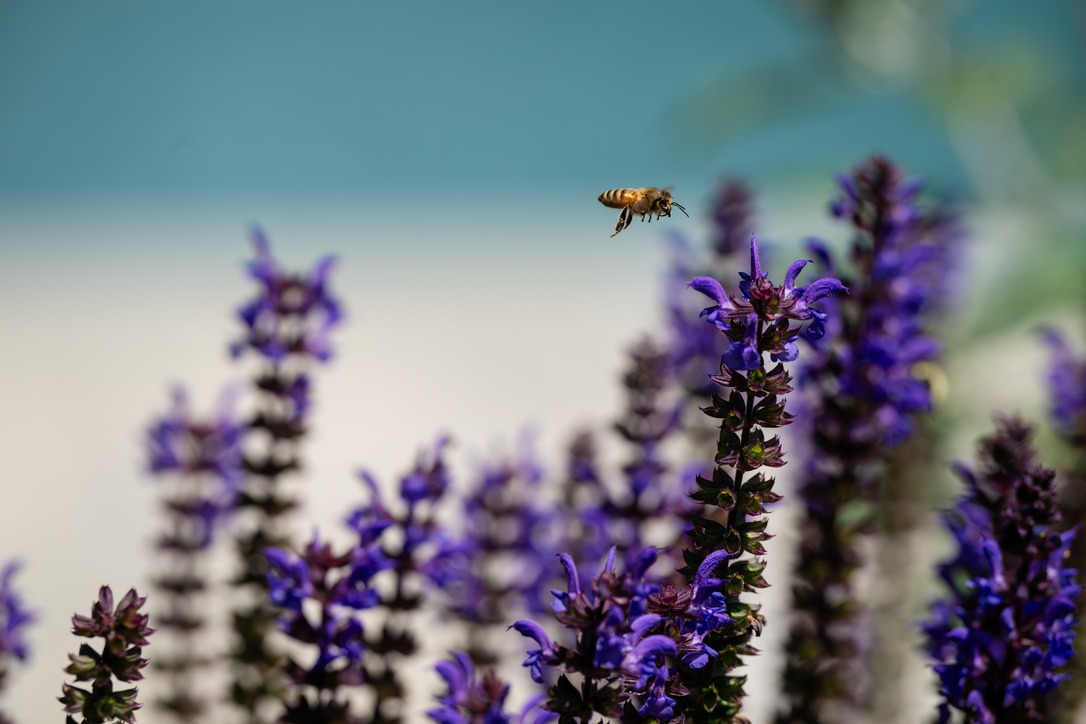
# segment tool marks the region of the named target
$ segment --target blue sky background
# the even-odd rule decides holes
[[[455,434],[458,471],[495,450],[507,450],[525,425],[536,425],[544,458],[555,464],[573,428],[608,423],[621,405],[616,382],[627,347],[659,323],[664,231],[703,241],[712,194],[722,175],[744,176],[756,186],[759,238],[793,249],[809,234],[844,243],[843,231],[824,216],[836,173],[881,150],[965,208],[970,227],[950,344],[951,414],[964,423],[954,448],[969,453],[972,433],[999,407],[1044,413],[1035,326],[1042,320],[1080,329],[1086,220],[1086,16],[1077,0],[1027,4],[1011,0],[897,0],[826,3],[752,0],[674,3],[369,2],[36,0],[0,3],[0,339],[4,339],[0,415],[0,560],[19,555],[27,564],[18,581],[42,618],[33,631],[34,660],[12,678],[6,709],[19,721],[54,720],[71,612],[85,610],[102,582],[145,587],[153,564],[144,554],[157,523],[155,491],[143,473],[142,430],[177,381],[190,385],[196,409],[208,409],[224,383],[243,374],[224,354],[236,330],[231,311],[253,291],[243,274],[249,224],[260,222],[286,266],[304,267],[328,251],[341,256],[334,279],[348,313],[335,362],[320,378],[305,486],[312,486],[300,531],[333,526],[360,497],[351,472],[363,464],[391,481],[438,430]],[[632,227],[611,240],[616,214],[595,201],[607,187],[671,184],[691,215]],[[773,626],[750,688],[752,721],[772,703]],[[776,520],[780,557],[789,547],[787,505]],[[86,535],[110,516],[125,516],[127,527]],[[782,250],[765,254],[771,270],[795,257]],[[849,16],[820,16],[813,7],[852,8]],[[779,556],[767,576],[780,576],[788,567]]]

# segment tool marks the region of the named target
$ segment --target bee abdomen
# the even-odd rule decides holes
[[[636,189],[611,189],[604,192],[598,197],[598,201],[605,206],[615,208],[623,208],[632,204],[636,198]]]

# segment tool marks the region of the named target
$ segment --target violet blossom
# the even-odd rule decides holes
[[[1048,696],[1066,677],[1061,669],[1072,659],[1079,587],[1075,570],[1066,566],[1066,555],[1075,531],[1063,531],[1054,485],[1054,473],[1036,464],[1030,442],[1031,428],[1017,419],[999,420],[995,434],[981,441],[979,470],[958,466],[966,490],[946,519],[956,543],[955,555],[940,566],[940,575],[949,590],[948,598],[933,605],[931,618],[923,625],[940,683],[940,722],[950,721],[952,708],[965,713],[966,721],[988,724],[1048,720]]]

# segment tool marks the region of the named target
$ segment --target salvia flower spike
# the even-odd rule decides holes
[[[679,709],[688,721],[745,721],[739,714],[744,695],[743,678],[730,675],[741,663],[741,657],[755,652],[749,640],[761,631],[764,622],[759,605],[741,602],[740,595],[768,586],[763,576],[763,542],[768,538],[765,506],[781,498],[772,491],[774,480],[759,470],[764,467],[779,467],[785,463],[779,437],[767,437],[764,430],[788,426],[794,417],[786,411],[784,398],[792,389],[790,375],[784,365],[798,358],[800,335],[814,342],[824,334],[826,315],[813,305],[830,295],[848,292],[838,279],[824,277],[802,287],[796,281],[809,260],[796,260],[787,270],[780,286],[774,284],[763,269],[756,239],[750,238],[750,272],[740,274],[739,294],[729,295],[718,280],[704,276],[695,278],[689,286],[713,301],[700,315],[720,330],[728,341],[719,369],[711,378],[721,390],[702,411],[721,422],[712,476],[699,476],[693,500],[705,506],[705,514],[693,516],[685,573],[691,578],[713,554],[725,554],[709,573],[723,581],[721,608],[727,612],[728,622],[707,635],[704,642],[717,653],[706,666],[684,676],[683,683],[691,693],[679,700]]]
[[[995,434],[981,441],[979,470],[958,466],[966,490],[945,520],[956,542],[955,555],[940,566],[939,573],[949,590],[948,597],[935,603],[924,629],[940,686],[939,722],[950,722],[952,709],[964,713],[966,721],[986,724],[1049,721],[1049,694],[1067,677],[1061,670],[1072,658],[1078,594],[1077,571],[1066,567],[1067,552],[1076,531],[1063,531],[1054,485],[1055,474],[1037,464],[1030,444],[1031,428],[1017,419],[1000,420]]]
[[[101,648],[97,650],[89,644],[81,644],[78,654],[69,655],[71,663],[64,670],[85,686],[64,684],[59,699],[64,705],[67,724],[101,724],[118,721],[130,724],[136,722],[135,713],[141,706],[137,698],[137,688],[114,689],[114,679],[123,683],[137,682],[143,678],[142,670],[149,662],[141,653],[154,629],[148,626],[148,616],[140,611],[147,598],[138,595],[135,589],[130,589],[115,606],[111,587],[103,586],[89,616],[74,615],[72,619],[73,633],[79,637],[104,639]]]

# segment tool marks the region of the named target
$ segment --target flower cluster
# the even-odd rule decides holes
[[[64,705],[67,723],[99,724],[116,721],[132,724],[135,720],[135,711],[141,707],[136,698],[138,693],[136,687],[115,691],[113,679],[126,683],[143,679],[142,669],[149,663],[141,654],[154,630],[148,626],[148,616],[140,611],[147,598],[139,597],[135,589],[130,589],[115,607],[111,587],[103,586],[89,616],[74,615],[72,619],[73,633],[78,637],[104,639],[100,652],[88,644],[81,644],[78,654],[69,654],[70,664],[65,670],[79,682],[89,682],[89,689],[67,684],[63,685],[60,700]]]
[[[669,720],[677,718],[677,700],[691,693],[682,683],[682,672],[701,669],[719,654],[706,640],[730,621],[720,589],[725,583],[712,574],[727,554],[720,550],[704,559],[692,583],[681,591],[652,581],[647,572],[659,554],[655,548],[645,548],[623,574],[614,570],[615,551],[611,552],[600,574],[593,578],[590,590],[582,590],[576,565],[566,553],[559,556],[567,575],[566,591],[553,591],[555,618],[574,634],[574,645],[566,646],[552,640],[544,628],[533,620],[518,620],[512,627],[539,646],[529,650],[524,666],[529,668],[533,680],[543,684],[546,670],[557,668],[561,673],[549,690],[543,709],[559,714],[563,721],[590,721],[594,713],[624,721]]]
[[[407,693],[401,669],[405,660],[418,652],[419,645],[414,632],[415,614],[422,605],[424,593],[432,581],[442,581],[446,564],[441,555],[444,534],[436,515],[450,487],[450,478],[445,459],[449,438],[442,434],[427,453],[420,454],[412,469],[401,477],[398,489],[399,505],[386,503],[375,477],[366,471],[360,475],[370,500],[349,514],[346,523],[357,535],[357,548],[372,551],[382,563],[384,574],[383,594],[376,603],[385,614],[379,630],[366,644],[374,655],[366,664],[365,679],[373,693],[371,722],[395,721]]]
[[[706,513],[692,518],[691,546],[685,553],[687,575],[692,575],[713,552],[724,551],[730,558],[721,566],[721,576],[727,583],[724,593],[730,623],[709,637],[709,644],[721,653],[710,665],[684,680],[693,695],[684,698],[684,710],[700,717],[710,710],[727,719],[742,721],[738,714],[744,694],[742,678],[727,675],[740,664],[740,656],[753,651],[749,641],[764,625],[759,605],[740,602],[740,595],[768,586],[762,575],[765,564],[756,557],[765,553],[762,543],[768,536],[765,506],[780,499],[773,489],[774,480],[759,472],[747,480],[747,473],[784,464],[779,437],[766,438],[764,428],[780,428],[793,422],[782,397],[791,391],[791,377],[783,365],[799,356],[796,341],[802,332],[811,340],[821,336],[826,315],[811,306],[830,294],[847,291],[839,280],[824,277],[806,286],[796,286],[796,278],[808,261],[799,259],[788,268],[782,286],[775,286],[762,269],[757,244],[751,237],[749,274],[741,274],[740,295],[728,296],[719,282],[709,277],[697,277],[689,285],[715,302],[701,314],[724,334],[729,344],[713,382],[731,392],[713,395],[713,403],[703,411],[721,423],[712,477],[699,476],[693,500],[706,506]],[[765,365],[766,353],[778,364],[768,370]],[[795,322],[809,322],[805,329]]]
[[[548,568],[563,536],[562,524],[552,503],[543,498],[544,473],[528,439],[513,457],[482,463],[462,502],[463,526],[454,532],[450,526],[439,538],[440,548],[428,571],[431,581],[442,589],[447,609],[468,624],[465,651],[475,663],[492,664],[498,660],[491,639],[496,628],[504,629],[513,611],[526,610],[533,612],[545,610],[543,593],[552,577]]]
[[[269,597],[279,612],[279,627],[292,639],[317,649],[312,665],[302,665],[292,657],[284,668],[293,686],[285,707],[287,721],[344,721],[350,705],[341,695],[340,688],[363,683],[362,656],[364,652],[364,631],[360,611],[377,606],[381,599],[373,584],[374,576],[392,565],[374,546],[353,546],[341,553],[334,552],[332,546],[315,535],[299,556],[278,548],[267,549]],[[315,602],[310,611],[306,611],[306,601]]]
[[[245,429],[233,416],[231,395],[224,395],[217,413],[209,419],[198,419],[191,414],[185,390],[179,388],[174,390],[172,408],[149,427],[147,434],[148,469],[155,477],[175,476],[176,484],[165,496],[165,506],[171,517],[171,531],[160,538],[160,549],[191,553],[209,548],[215,531],[221,528],[236,504],[242,476],[241,439]]]
[[[884,158],[874,157],[839,180],[842,195],[831,205],[834,215],[850,223],[854,236],[848,256],[853,269],[849,296],[828,301],[827,335],[808,358],[800,374],[810,449],[799,484],[803,513],[793,588],[794,617],[789,639],[784,678],[785,702],[779,721],[835,721],[847,713],[862,718],[869,692],[865,682],[871,664],[863,654],[861,641],[870,637],[852,593],[854,576],[861,563],[857,540],[867,526],[868,516],[856,514],[858,502],[872,503],[884,475],[887,451],[905,441],[913,429],[915,415],[932,407],[931,392],[921,364],[936,356],[940,347],[925,329],[924,315],[934,299],[937,265],[946,259],[938,212],[924,213],[916,202],[919,184],[902,182],[899,169]],[[836,274],[838,269],[825,245],[813,244],[813,250],[825,267]],[[900,509],[889,515],[904,516]]]
[[[247,347],[272,363],[283,363],[290,357],[307,357],[326,362],[332,355],[330,333],[342,320],[342,310],[338,301],[328,290],[328,278],[335,264],[335,257],[327,256],[319,260],[311,274],[305,275],[285,272],[280,268],[271,254],[269,244],[262,230],[258,228],[251,233],[257,257],[248,265],[249,274],[262,288],[260,294],[238,311],[245,326],[246,335],[232,345],[231,352],[238,357]]]
[[[969,721],[987,723],[1047,720],[1047,696],[1065,677],[1059,671],[1072,657],[1077,598],[1080,591],[1075,570],[1065,567],[1065,556],[1075,531],[1061,532],[1053,472],[1036,465],[1030,444],[1031,428],[1017,419],[1000,420],[996,434],[981,441],[979,472],[958,466],[966,491],[946,520],[958,546],[954,556],[940,566],[940,575],[950,589],[950,599],[934,604],[932,616],[924,628],[941,686],[940,722],[949,721],[951,708],[965,712]]]
[[[924,315],[945,282],[949,254],[946,248],[956,233],[955,219],[940,208],[926,212],[915,201],[922,187],[918,182],[903,182],[898,166],[878,155],[839,179],[842,195],[832,205],[833,215],[851,224],[855,237],[849,254],[856,276],[850,296],[835,315],[831,336],[837,343],[810,367],[815,384],[827,384],[820,379],[830,367],[842,397],[865,407],[852,418],[855,428],[851,433],[854,444],[897,445],[911,433],[917,412],[930,410],[932,403],[929,380],[922,372],[925,362],[938,356],[941,348],[925,327]],[[823,244],[815,244],[815,251],[831,269],[836,268]]]
[[[331,256],[306,275],[280,270],[260,232],[249,271],[261,291],[239,311],[244,333],[231,349],[255,370],[246,422],[236,423],[226,407],[205,421],[191,416],[183,392],[148,432],[149,468],[177,484],[163,487],[170,523],[157,544],[168,559],[156,579],[164,600],[162,622],[178,644],[155,663],[176,681],[165,709],[183,722],[207,717],[211,700],[182,676],[212,668],[219,652],[190,638],[205,622],[203,561],[229,515],[240,550],[231,697],[247,721],[392,724],[410,718],[422,692],[411,679],[435,615],[457,651],[435,667],[445,686],[426,715],[439,724],[531,724],[605,721],[746,724],[744,666],[766,621],[755,594],[765,587],[769,508],[781,499],[769,470],[786,464],[778,429],[791,424],[792,362],[806,361],[805,447],[812,452],[802,469],[799,569],[792,578],[794,606],[777,721],[811,723],[878,719],[865,668],[886,677],[862,645],[889,629],[868,625],[866,602],[852,590],[861,535],[878,571],[895,539],[876,512],[897,480],[889,450],[913,441],[918,414],[931,408],[937,346],[926,326],[946,284],[943,244],[953,233],[950,216],[918,206],[916,191],[886,159],[874,158],[843,179],[833,210],[855,233],[847,264],[835,264],[827,247],[813,247],[829,275],[804,285],[797,280],[810,260],[796,260],[776,285],[764,270],[757,240],[749,237],[749,269],[729,294],[716,271],[749,233],[751,198],[745,186],[729,183],[717,195],[708,262],[684,256],[677,263],[690,287],[712,301],[699,315],[688,309],[695,295],[668,298],[673,347],[662,348],[648,338],[631,348],[622,379],[626,405],[611,427],[622,454],[614,468],[601,466],[594,432],[574,436],[565,471],[550,476],[531,447],[480,466],[473,486],[457,492],[447,463],[449,438],[440,436],[391,487],[363,470],[364,500],[345,517],[351,543],[340,548],[315,530],[307,545],[292,545],[283,516],[299,504],[282,482],[300,468],[311,406],[311,371],[331,357],[331,333],[343,315],[330,290]],[[943,701],[939,719],[1007,723],[1052,720],[1058,713],[1050,695],[1068,674],[1080,588],[1070,556],[1075,536],[1062,527],[1052,474],[1034,464],[1027,425],[1009,419],[983,444],[979,472],[961,469],[967,492],[946,519],[957,543],[957,553],[938,570],[951,592],[925,624]],[[149,620],[134,589],[114,608],[111,590],[104,586],[90,617],[74,617],[75,633],[107,639],[101,651],[84,644],[67,669],[77,679],[60,696],[71,722],[135,721],[136,690],[113,687],[140,679]],[[1054,413],[1067,440],[1080,444],[1085,395],[1066,394],[1086,377],[1066,346],[1050,339],[1057,356],[1051,381],[1066,393]],[[26,656],[22,629],[30,617],[10,590],[12,565],[0,578],[0,674],[8,658]],[[517,683],[492,667],[505,663],[497,628],[511,621],[527,650],[521,673],[538,687],[521,707],[508,704]],[[704,413],[699,427],[681,413],[696,406]],[[678,441],[700,453],[676,455]]]
[[[235,507],[242,474],[240,443],[244,427],[234,420],[231,395],[224,395],[218,413],[209,419],[198,419],[191,414],[184,391],[178,388],[174,393],[172,409],[152,424],[147,432],[148,466],[152,474],[163,480],[161,496],[169,524],[156,540],[161,564],[153,582],[163,595],[164,604],[155,616],[160,630],[170,633],[170,652],[156,656],[154,666],[171,678],[170,690],[156,703],[182,721],[191,721],[207,711],[208,696],[194,692],[195,680],[214,658],[200,653],[195,637],[206,624],[206,604],[199,599],[208,587],[205,570],[207,554],[215,533],[223,527]]]

